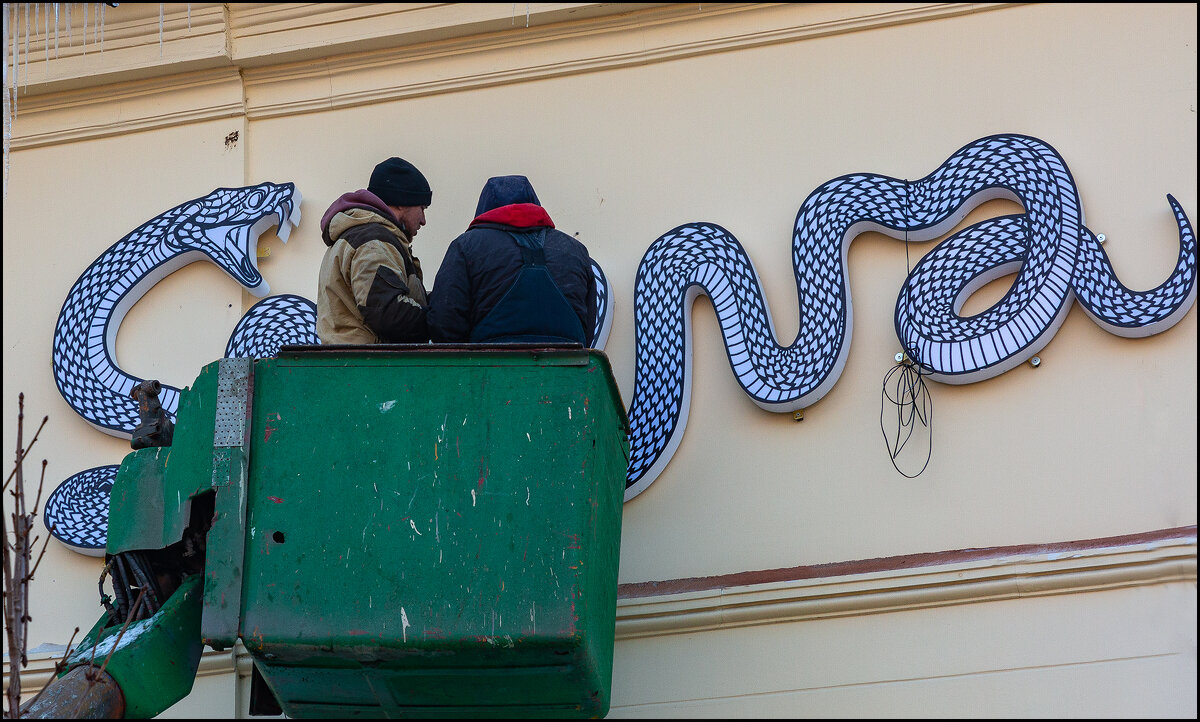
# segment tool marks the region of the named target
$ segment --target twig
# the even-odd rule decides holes
[[[31,581],[39,566],[48,546],[50,539],[50,535],[48,535],[44,541],[40,553],[27,578]],[[47,531],[53,532],[55,527],[53,524]],[[34,543],[38,540],[35,538]]]
[[[45,474],[48,461],[43,459],[37,494],[35,498],[35,501],[31,515],[36,516],[39,507],[44,486]]]
[[[36,442],[39,434],[48,419],[46,415],[30,443],[27,448],[17,450],[16,466],[6,479],[3,485],[0,489],[6,488],[26,456]],[[23,393],[19,396],[23,399]],[[19,418],[23,419],[23,413]]]
[[[104,672],[105,669],[112,656],[119,647],[121,639],[142,602],[147,591],[143,588],[139,593],[138,597],[135,601],[129,617],[125,622],[114,643],[113,648],[108,654],[100,668],[100,672]]]
[[[51,534],[56,526],[51,524],[47,529],[48,533],[37,559],[32,568],[28,574],[28,579],[32,581],[33,576],[36,572],[47,549]],[[47,464],[47,460],[43,459],[41,474],[37,495],[35,499],[34,509],[31,515],[36,517],[43,489]],[[31,544],[31,549],[37,540],[36,537]]]
[[[43,460],[38,489],[32,511],[28,510],[23,463],[39,437],[48,420],[48,416],[44,417],[28,445],[24,444],[24,393],[18,394],[18,418],[14,467],[0,488],[0,493],[7,492],[13,497],[13,511],[10,517],[0,514],[0,554],[2,561],[3,589],[2,593],[5,633],[9,662],[9,678],[6,693],[8,705],[7,716],[15,719],[21,715],[21,672],[28,664],[27,652],[30,584],[48,546],[49,535],[45,540],[35,562],[30,564],[37,543],[42,537],[32,534],[44,486],[47,461]],[[10,518],[12,523],[10,540],[8,522]]]
[[[24,513],[24,491],[22,462],[25,452],[23,445],[23,406],[24,396],[21,392],[18,399],[19,403],[16,448],[16,464],[8,479],[15,479],[16,483],[14,487],[13,543],[9,546],[7,525],[0,513],[0,527],[5,543],[0,549],[3,556],[3,605],[7,646],[9,651],[10,677],[7,693],[10,718],[16,719],[20,713],[20,671],[26,664],[24,631],[26,627],[24,601],[27,597],[26,573],[28,560],[28,554],[25,542],[28,538]]]
[[[130,623],[133,619],[147,591],[142,588],[131,610],[115,640],[112,647],[108,652],[102,665],[98,668],[98,672],[93,673],[96,644],[94,643],[91,659],[88,668],[85,672],[85,676],[88,680],[86,691],[80,696],[77,706],[71,717],[77,719],[84,702],[101,674],[105,672],[106,666],[120,646],[120,642]],[[97,643],[101,636],[97,633]]]
[[[55,677],[62,672],[66,665],[66,661],[72,652],[72,644],[76,635],[80,632],[80,627],[75,627],[72,637],[68,641],[66,650],[62,658],[55,665],[51,680],[46,683],[33,697],[22,705],[23,708],[31,708],[42,695],[50,685]]]

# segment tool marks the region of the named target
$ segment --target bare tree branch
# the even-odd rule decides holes
[[[29,578],[31,581],[39,566],[48,546],[51,537],[48,535],[43,542],[42,548],[34,565],[29,574]],[[51,527],[49,531],[53,531],[53,527]]]
[[[45,539],[35,562],[31,565],[34,550],[41,537],[33,534],[44,485],[47,461],[43,459],[37,492],[31,512],[28,508],[23,463],[48,421],[48,416],[44,416],[28,446],[24,442],[24,393],[18,394],[18,418],[14,467],[0,489],[11,494],[13,501],[13,511],[10,516],[0,515],[0,555],[2,559],[3,591],[2,598],[5,632],[9,663],[8,687],[6,691],[7,717],[15,719],[21,715],[21,673],[28,664],[27,644],[28,640],[28,624],[32,619],[29,606],[30,584],[48,546],[49,534]],[[11,519],[11,538],[9,525]]]
[[[121,640],[129,625],[136,615],[145,597],[147,589],[142,588],[131,610],[101,666],[98,673],[93,671],[95,668],[94,661],[96,645],[93,645],[92,657],[85,675],[88,680],[87,691],[80,696],[79,702],[71,718],[78,718],[80,710],[95,684],[105,670],[113,655],[119,649]],[[97,634],[97,641],[101,635]]]
[[[70,656],[73,650],[72,647],[75,637],[80,631],[80,627],[75,627],[74,631],[67,644],[67,646],[62,658],[56,663],[51,678],[32,698],[21,706],[25,708],[29,708],[33,706],[42,695],[50,686],[55,678],[65,669],[66,661]]]
[[[48,416],[43,418],[42,423],[34,437],[29,446],[24,449],[19,449],[16,460],[17,467],[11,472],[0,489],[7,488],[8,484],[12,480],[25,456],[29,453],[34,443],[36,443],[38,435],[48,419]],[[19,417],[23,419],[23,414]],[[23,393],[21,397],[23,400]]]
[[[41,497],[43,492],[44,486],[46,468],[48,464],[47,460],[43,459],[37,494],[35,497],[35,501],[31,515],[36,516],[40,505]]]

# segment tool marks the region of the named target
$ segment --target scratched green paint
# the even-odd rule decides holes
[[[609,707],[622,497],[628,454],[627,422],[606,357],[597,351],[324,352],[255,362],[240,634],[289,717],[380,716],[604,716]]]

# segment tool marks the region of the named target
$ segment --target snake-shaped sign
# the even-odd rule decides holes
[[[52,357],[56,385],[69,406],[97,430],[127,439],[140,422],[136,402],[128,393],[141,379],[122,370],[116,362],[115,340],[126,312],[164,277],[195,261],[210,260],[255,296],[265,296],[269,288],[257,266],[257,238],[271,227],[278,226],[278,236],[286,243],[293,227],[299,223],[301,196],[292,183],[267,183],[241,188],[221,188],[158,215],[113,244],[84,271],[68,293],[57,322]],[[45,516],[54,536],[70,548],[88,555],[104,554],[109,496],[119,465],[107,465],[81,471],[62,482],[47,500]],[[294,294],[269,296],[248,309],[232,331],[224,355],[229,358],[265,358],[274,356],[282,345],[320,343],[316,335],[316,308],[312,301]],[[593,260],[592,267],[597,285],[596,348],[606,344],[612,321],[611,291],[602,269]],[[173,419],[181,390],[163,382],[159,402]]]
[[[113,244],[88,267],[71,288],[65,300],[56,325],[52,358],[55,381],[66,403],[92,426],[107,434],[127,439],[139,422],[137,402],[128,394],[142,380],[122,370],[115,361],[115,339],[126,312],[164,277],[193,262],[209,259],[255,296],[265,296],[270,288],[257,268],[256,247],[258,236],[273,226],[278,226],[278,235],[285,243],[299,217],[300,196],[292,183],[276,184],[270,182],[243,188],[221,188],[158,215]],[[165,411],[174,416],[179,400],[179,389],[163,383],[160,401]]]
[[[627,501],[646,489],[666,467],[682,439],[690,403],[691,363],[690,306],[700,293],[711,297],[731,365],[742,389],[764,410],[783,412],[808,407],[833,389],[847,358],[853,317],[846,276],[846,255],[852,239],[868,229],[919,243],[942,236],[980,204],[998,197],[1017,201],[1025,213],[980,221],[947,239],[920,260],[900,290],[895,313],[896,332],[906,352],[935,380],[962,384],[989,378],[1028,360],[1051,340],[1075,298],[1102,328],[1123,336],[1144,336],[1163,331],[1181,319],[1195,301],[1197,252],[1193,231],[1180,205],[1168,195],[1179,228],[1180,248],[1177,264],[1165,283],[1147,292],[1130,291],[1118,281],[1096,236],[1085,226],[1077,188],[1062,158],[1048,144],[1026,135],[995,135],[967,144],[927,177],[913,182],[867,173],[844,175],[821,185],[807,197],[797,214],[792,249],[801,325],[791,345],[779,344],[756,271],[740,243],[726,229],[711,223],[682,224],[652,242],[639,265],[635,287],[636,374],[630,407],[631,449],[625,496]],[[299,218],[299,195],[292,184],[266,183],[245,188],[219,189],[155,217],[112,246],[86,270],[67,295],[54,337],[54,372],[59,389],[72,408],[100,431],[127,438],[138,423],[137,408],[127,392],[140,380],[115,365],[114,339],[125,312],[158,281],[189,262],[208,259],[257,296],[268,290],[256,264],[256,237],[275,224],[283,241]],[[60,541],[83,553],[103,554],[109,490],[117,465],[83,471],[64,482],[47,501],[46,517]],[[230,337],[226,357],[269,357],[284,343],[316,343],[314,305],[298,295],[267,298],[249,309]],[[1010,274],[1017,276],[1005,297],[982,313],[963,318],[958,312],[971,293],[993,279]],[[594,346],[604,348],[612,324],[612,293],[602,269],[593,261],[598,291]],[[172,415],[178,403],[178,389],[163,384],[162,405]]]
[[[122,370],[116,363],[115,342],[124,314],[160,280],[192,262],[207,260],[217,265],[252,294],[264,297],[270,289],[257,267],[257,239],[265,230],[278,225],[278,236],[286,243],[292,228],[299,222],[301,197],[292,183],[266,183],[240,188],[220,188],[155,216],[109,247],[80,275],[65,299],[56,325],[51,364],[58,389],[71,408],[98,431],[128,439],[140,421],[136,402],[128,393],[141,379]],[[109,494],[119,466],[107,465],[82,471],[65,480],[47,499],[44,517],[54,536],[70,548],[92,556],[104,554]],[[248,310],[229,340],[226,354],[272,355],[281,343],[315,343],[315,305],[297,295],[266,298]],[[164,383],[159,399],[165,411],[173,417],[179,401],[179,389]],[[261,334],[265,319],[270,335]]]
[[[1064,161],[1050,145],[1029,136],[996,134],[965,145],[925,178],[909,181],[867,173],[844,175],[821,185],[806,198],[797,215],[791,246],[800,310],[799,330],[790,345],[779,344],[757,273],[740,243],[725,229],[712,223],[690,223],[676,227],[651,243],[639,266],[635,288],[636,372],[630,411],[631,452],[625,497],[627,501],[646,489],[665,468],[682,439],[690,402],[691,362],[690,304],[700,293],[709,296],[715,309],[731,367],[742,389],[762,408],[779,413],[804,408],[820,400],[836,384],[848,355],[853,316],[846,276],[848,246],[857,235],[867,230],[914,241],[934,240],[957,225],[975,207],[993,198],[1009,198],[1023,205],[1025,213],[978,222],[946,240],[921,260],[901,288],[895,314],[895,330],[907,354],[937,381],[967,383],[993,377],[1029,359],[1051,340],[1075,298],[1104,329],[1125,336],[1145,336],[1165,330],[1182,318],[1195,300],[1197,250],[1193,231],[1180,205],[1168,195],[1179,228],[1180,248],[1177,264],[1166,282],[1148,292],[1132,292],[1118,281],[1096,236],[1085,227],[1078,191]],[[1005,297],[981,314],[965,318],[957,315],[966,299],[984,283],[1015,272],[1017,276]]]

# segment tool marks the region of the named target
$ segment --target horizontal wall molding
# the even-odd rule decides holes
[[[101,86],[42,96],[19,103],[11,149],[22,149],[94,139],[183,124],[245,116],[244,89],[240,74],[233,67],[192,72],[184,75],[127,82],[115,87]]]
[[[57,646],[65,648],[53,651],[29,652],[29,666],[21,671],[21,686],[23,699],[28,699],[27,695],[35,694],[48,684],[54,673],[56,665],[63,657],[66,645],[46,645],[46,647]],[[235,670],[235,651],[248,656],[239,642],[236,648],[218,652],[206,647],[203,652],[197,671],[197,678],[229,674]],[[7,690],[9,679],[9,661],[4,659],[4,689]]]
[[[309,4],[233,4],[226,13],[219,4],[194,4],[189,31],[183,4],[169,4],[160,41],[157,15],[142,7],[140,16],[106,29],[106,61],[90,71],[81,48],[59,49],[59,58],[46,62],[33,48],[46,49],[32,37],[28,66],[23,67],[10,147],[15,150],[241,115],[262,119],[606,70],[904,24],[936,20],[1014,6],[1000,3],[794,4],[785,3],[647,4],[538,3],[526,28],[500,4],[339,4],[316,10]],[[216,72],[240,79],[237,102],[214,102],[204,93],[192,98],[186,90]],[[160,103],[163,92],[172,96],[172,102]],[[122,113],[131,105],[141,110]]]
[[[802,8],[787,4],[679,4],[618,15],[501,32],[328,59],[321,64],[306,63],[246,71],[248,116],[253,119],[324,110],[627,67],[869,29],[939,19],[1004,7],[996,3],[954,3],[944,4],[848,5],[833,4]]]
[[[394,49],[497,32],[523,31],[554,24],[621,15],[663,7],[695,13],[700,6],[663,3],[527,3],[523,5],[498,3],[317,3],[237,3],[230,6],[231,53],[241,67],[250,68],[384,49]],[[314,29],[319,30],[320,41],[313,43]],[[710,8],[734,5],[729,3],[713,3]]]
[[[17,39],[15,72],[9,68],[9,82],[15,78],[21,100],[41,95],[138,80],[177,75],[198,69],[234,65],[226,46],[228,23],[224,5],[219,3],[121,3],[119,9],[105,8],[103,26],[97,23],[96,8],[89,8],[86,28],[80,6],[73,7],[73,15],[68,22],[67,3],[59,3],[57,15],[47,18],[45,3],[36,14],[30,10],[27,27],[25,13],[18,10],[15,25],[11,31]]]
[[[666,636],[750,626],[914,610],[952,605],[1109,590],[1157,584],[1197,582],[1197,527],[1191,526],[1123,537],[1052,544],[941,552],[716,577],[620,586],[616,613],[616,640]],[[30,665],[22,671],[22,691],[34,693],[48,682],[64,650],[63,645],[46,645],[30,652]],[[249,656],[240,643],[223,652],[205,649],[197,676],[249,673]],[[724,586],[720,581],[774,573],[800,574],[803,578]],[[645,595],[650,588],[691,590]],[[5,658],[4,667],[7,684],[9,662]]]
[[[1040,596],[1099,591],[1154,584],[1197,581],[1196,526],[1143,534],[1079,542],[943,552],[713,577],[620,586],[617,616],[617,639],[625,639],[910,610],[960,604],[998,601]],[[738,584],[743,580],[772,578],[776,580]]]

